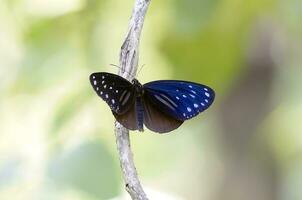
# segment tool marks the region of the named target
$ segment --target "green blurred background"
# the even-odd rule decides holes
[[[298,0],[170,0],[151,2],[146,18],[141,40],[139,65],[146,64],[138,78],[143,83],[158,79],[184,79],[209,85],[216,90],[216,99],[211,108],[199,116],[185,123],[177,130],[165,135],[155,134],[147,130],[143,133],[131,132],[133,152],[140,178],[151,199],[198,200],[302,200],[302,194],[302,77],[302,1]],[[114,133],[114,120],[109,108],[93,91],[88,80],[90,74],[97,71],[118,72],[109,63],[118,64],[120,47],[125,36],[134,0],[0,0],[0,196],[0,200],[86,200],[129,199],[125,193],[117,155]]]

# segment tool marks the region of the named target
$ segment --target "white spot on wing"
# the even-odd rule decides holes
[[[187,107],[187,111],[190,112],[193,110],[189,107]]]
[[[103,84],[104,84],[105,81],[100,82]]]
[[[118,93],[118,90],[114,91],[117,93]]]
[[[99,87],[96,87],[97,92],[99,89]]]
[[[92,76],[93,79],[95,79],[95,76]]]
[[[101,90],[100,94],[102,95],[103,93]]]
[[[203,106],[205,106],[205,104],[203,103],[200,104]]]
[[[103,79],[106,77],[102,76],[102,80]]]
[[[209,102],[208,99],[205,99],[205,102],[208,103]]]
[[[192,85],[187,86],[190,88],[192,88]]]
[[[94,79],[93,84],[96,85],[97,83],[96,79],[95,81]]]
[[[197,108],[199,107],[198,104],[194,103],[194,107]]]
[[[196,94],[196,91],[192,90],[190,91],[195,94]]]
[[[189,94],[192,98],[195,98],[195,95]]]
[[[109,98],[108,94],[106,94],[105,97],[108,98]]]
[[[184,118],[186,115],[184,112],[183,114]]]
[[[113,87],[109,87],[110,91],[112,88]]]
[[[179,100],[179,98],[180,97],[176,96],[176,99]]]
[[[181,95],[185,98],[187,98],[187,96],[185,95]]]
[[[108,85],[104,85],[104,88],[108,87],[106,86]]]
[[[205,95],[208,97],[211,95],[207,92],[205,92]]]
[[[111,100],[112,104],[115,104],[115,100],[113,99]]]
[[[206,88],[203,89],[206,91],[208,91],[208,89]]]

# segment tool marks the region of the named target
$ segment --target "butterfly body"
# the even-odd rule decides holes
[[[133,89],[135,93],[136,98],[135,101],[137,116],[138,129],[139,131],[143,131],[143,124],[144,118],[143,111],[144,113],[143,103],[143,99],[144,91],[143,87],[137,79],[132,79]]]
[[[143,131],[144,124],[149,129],[155,132],[162,133],[169,132],[177,128],[185,121],[197,115],[202,112],[210,106],[214,100],[215,94],[213,90],[207,86],[192,82],[175,80],[163,80],[150,82],[143,85],[136,79],[134,79],[130,82],[120,76],[109,73],[102,72],[91,74],[90,79],[91,84],[96,92],[110,107],[117,121],[130,130],[136,130]]]

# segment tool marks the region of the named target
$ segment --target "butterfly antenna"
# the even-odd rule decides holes
[[[110,65],[118,68],[119,69],[123,69],[119,66],[114,64],[108,64]]]
[[[140,68],[137,74],[138,77],[141,71],[145,65],[144,63]]]
[[[121,70],[123,69],[119,66],[114,64],[109,64],[112,66],[116,67]],[[125,72],[133,79],[135,77],[128,72],[128,71],[123,71]]]

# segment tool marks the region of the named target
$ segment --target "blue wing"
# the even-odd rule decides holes
[[[215,92],[210,87],[200,84],[191,82],[174,80],[161,80],[147,83],[143,85],[145,92],[145,97],[147,98],[162,111],[176,119],[184,121],[189,119],[197,115],[205,110],[213,103],[215,96]]]

